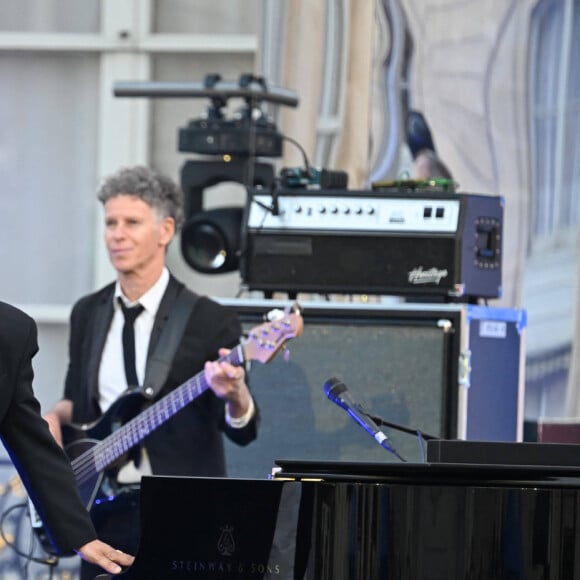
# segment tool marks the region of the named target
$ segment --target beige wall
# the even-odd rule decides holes
[[[504,296],[497,304],[513,307],[522,305],[521,284],[528,232],[529,178],[527,135],[526,61],[528,16],[532,2],[467,2],[450,4],[444,1],[426,3],[422,0],[408,0],[404,5],[415,46],[410,89],[413,107],[423,111],[431,127],[440,156],[450,168],[462,191],[505,196],[506,201],[503,246],[503,274]]]

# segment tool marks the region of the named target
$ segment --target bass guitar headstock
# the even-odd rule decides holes
[[[268,362],[275,357],[288,341],[301,335],[303,330],[303,324],[302,309],[297,302],[283,311],[279,310],[272,311],[266,316],[271,320],[251,329],[243,346],[244,354],[246,360],[256,360],[264,364]]]

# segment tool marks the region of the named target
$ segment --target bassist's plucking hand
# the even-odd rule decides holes
[[[72,420],[72,402],[64,399],[57,402],[54,407],[50,411],[43,415],[43,417],[48,424],[50,431],[54,438],[61,447],[63,447],[63,438],[61,425],[66,424],[70,424]]]

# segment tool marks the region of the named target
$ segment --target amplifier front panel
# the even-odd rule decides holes
[[[249,234],[245,258],[245,282],[251,288],[267,290],[325,292],[335,293],[434,294],[446,295],[453,291],[457,273],[454,268],[454,239],[443,237],[409,237],[360,235],[269,234]]]

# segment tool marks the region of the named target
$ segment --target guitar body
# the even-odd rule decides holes
[[[142,410],[145,399],[139,392],[127,392],[114,402],[104,415],[95,422],[83,425],[71,424],[62,426],[64,448],[72,464],[81,498],[86,508],[90,510],[99,493],[100,487],[107,472],[95,469],[92,462],[91,450],[95,450],[101,442],[139,414]],[[126,453],[109,466],[109,470],[115,473],[128,459]]]

